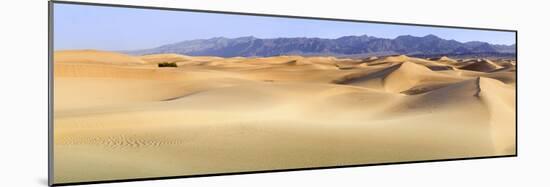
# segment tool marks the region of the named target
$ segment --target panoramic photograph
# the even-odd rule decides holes
[[[516,155],[516,32],[506,31],[437,27],[395,24],[229,14],[206,12],[163,10],[69,4],[54,4],[53,21],[53,124],[53,183],[68,183],[214,174],[390,163]]]

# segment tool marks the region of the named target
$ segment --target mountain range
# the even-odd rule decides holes
[[[200,39],[184,41],[160,46],[155,48],[129,51],[123,52],[134,55],[154,54],[163,53],[172,53],[195,56],[209,56],[232,57],[240,56],[244,57],[257,56],[300,55],[309,56],[313,55],[352,56],[366,56],[381,55],[404,54],[413,56],[440,55],[464,55],[479,54],[512,55],[516,53],[516,44],[510,45],[497,45],[479,41],[461,42],[454,40],[446,40],[434,35],[428,35],[421,37],[406,35],[399,36],[393,39],[381,38],[364,35],[359,36],[344,36],[336,39],[316,38],[299,37],[291,38],[277,38],[263,39],[250,36],[246,37],[232,38],[218,37],[207,39]]]

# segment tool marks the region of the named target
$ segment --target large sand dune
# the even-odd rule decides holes
[[[479,60],[465,62],[465,65],[461,67],[460,68],[460,69],[477,71],[486,72],[494,71],[499,69],[503,68],[503,67],[490,60],[486,59],[477,59]]]
[[[363,60],[328,57],[285,56],[258,58],[241,58],[197,57],[167,54],[132,56],[109,52],[84,50],[80,51],[59,51],[54,54],[54,182],[59,183],[99,180],[204,174],[327,166],[503,155],[515,154],[515,61],[501,62],[511,64],[504,66],[485,60],[462,63],[446,57],[435,61],[404,56],[398,56]],[[156,63],[171,62],[179,64],[177,68],[158,68]]]

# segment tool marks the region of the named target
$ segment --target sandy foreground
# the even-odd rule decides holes
[[[87,50],[54,52],[54,182],[59,183],[252,171],[328,166],[332,166],[515,154],[515,111],[516,61],[500,59],[469,59],[457,60],[444,57],[430,60],[401,56],[361,59],[342,59],[331,57],[314,57],[284,56],[260,58],[241,58],[197,57],[168,54],[133,56],[110,52]],[[176,62],[177,68],[157,68],[159,62]]]

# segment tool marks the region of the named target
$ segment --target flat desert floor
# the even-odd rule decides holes
[[[430,60],[403,56],[357,59],[326,57],[283,56],[259,58],[228,58],[166,54],[131,56],[112,52],[88,50],[55,51],[54,59],[54,182],[59,183],[157,177],[331,166],[504,155],[515,155],[515,111],[516,61],[503,59],[452,59],[444,57]],[[175,62],[179,67],[157,67],[160,62]]]

